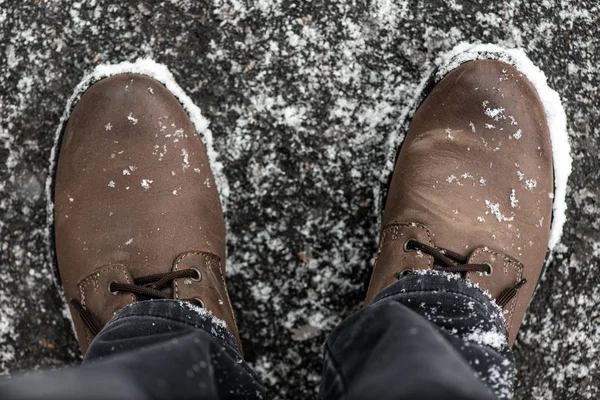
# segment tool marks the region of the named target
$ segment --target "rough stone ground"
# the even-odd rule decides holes
[[[149,56],[169,66],[180,83],[208,116],[230,180],[229,284],[248,360],[259,370],[273,398],[314,398],[320,380],[321,344],[329,331],[358,307],[365,293],[378,235],[373,190],[380,174],[385,136],[397,125],[401,109],[407,105],[421,76],[433,66],[438,52],[450,50],[458,41],[480,41],[523,47],[564,99],[575,161],[568,196],[570,209],[562,246],[535,298],[515,350],[519,366],[517,399],[578,399],[599,397],[600,303],[600,110],[598,106],[600,10],[595,1],[561,0],[494,2],[467,0],[422,1],[362,0],[302,1],[274,0],[222,0],[143,2],[12,0],[0,0],[0,373],[77,363],[77,348],[50,277],[43,232],[46,219],[43,189],[53,134],[67,98],[86,70],[101,62],[115,62]]]

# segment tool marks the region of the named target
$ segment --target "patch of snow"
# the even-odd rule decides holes
[[[493,214],[498,221],[499,222],[510,222],[514,221],[514,215],[510,217],[505,216],[500,210],[500,208],[499,203],[493,203],[489,200],[485,200],[485,203],[486,207],[489,211],[489,213]],[[487,215],[488,211],[486,211]]]
[[[464,339],[470,342],[473,342],[483,346],[489,347],[499,351],[506,347],[508,345],[508,341],[506,336],[503,332],[499,332],[493,329],[491,330],[483,330],[478,327],[464,336]]]
[[[223,329],[227,329],[227,325],[225,321],[217,317],[210,311],[204,308],[194,304],[188,301],[178,301],[177,303],[182,307],[192,311],[196,313],[202,317],[210,319],[213,325]]]
[[[521,181],[524,179],[524,174],[520,171],[518,171],[516,172],[520,182]]]
[[[141,187],[146,190],[148,190],[153,182],[153,180],[145,179],[144,178],[141,182]]]
[[[189,155],[188,151],[184,148],[181,149],[182,163],[182,169],[186,169],[190,167],[189,156]]]
[[[513,189],[511,190],[510,199],[512,209],[517,207],[519,202],[517,198],[516,197],[516,193],[515,189]]]
[[[497,121],[499,120],[505,111],[505,108],[498,108],[494,109],[487,107],[485,109],[485,115]]]
[[[128,120],[134,125],[136,125],[138,123],[138,119],[133,117],[132,112],[130,112],[130,113],[127,117]]]

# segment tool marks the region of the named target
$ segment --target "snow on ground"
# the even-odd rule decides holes
[[[85,2],[0,0],[0,372],[8,373],[24,369],[62,365],[77,361],[77,348],[50,277],[50,266],[44,243],[46,212],[43,190],[54,133],[69,95],[83,76],[96,65],[151,57],[168,66],[210,123],[215,149],[222,154],[225,174],[229,183],[229,284],[247,357],[261,374],[274,398],[313,398],[320,379],[322,342],[330,330],[358,307],[365,294],[377,240],[376,190],[382,170],[387,136],[401,128],[400,119],[423,75],[459,42],[479,40],[524,49],[564,100],[574,162],[567,192],[568,214],[562,241],[534,300],[515,350],[519,368],[517,398],[552,399],[598,398],[600,388],[597,353],[600,345],[600,111],[598,107],[600,15],[596,2],[582,0],[489,2],[480,0],[394,1],[337,0],[313,2],[219,0],[151,2],[132,1],[122,5],[102,0]]]

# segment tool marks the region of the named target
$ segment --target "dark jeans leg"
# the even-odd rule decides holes
[[[107,399],[264,399],[264,389],[251,369],[244,363],[230,334],[203,310],[178,301],[166,300],[137,302],[120,312],[100,333],[94,340],[81,366],[15,377],[0,384],[0,398],[8,400],[17,399],[58,399],[62,400]]]
[[[324,372],[320,395],[322,399],[443,399],[506,399],[512,396],[515,373],[514,359],[507,343],[507,335],[501,310],[480,290],[465,280],[439,273],[413,273],[402,278],[379,294],[371,304],[348,318],[331,334],[325,346]]]

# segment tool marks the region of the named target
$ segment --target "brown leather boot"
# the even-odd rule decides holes
[[[504,308],[510,344],[514,341],[544,266],[552,216],[553,172],[551,141],[543,105],[532,83],[511,65],[496,60],[479,60],[463,64],[449,73],[433,87],[413,118],[397,159],[386,202],[378,254],[366,300],[370,302],[378,293],[401,277],[406,271],[433,269],[457,273],[488,291],[500,306]]]
[[[55,179],[55,248],[60,275],[83,354],[99,330],[122,308],[137,301],[149,299],[181,299],[200,305],[223,321],[241,349],[236,323],[225,284],[225,225],[218,192],[205,147],[192,122],[179,102],[164,85],[146,76],[134,74],[121,74],[101,80],[88,89],[74,108],[63,135]]]

